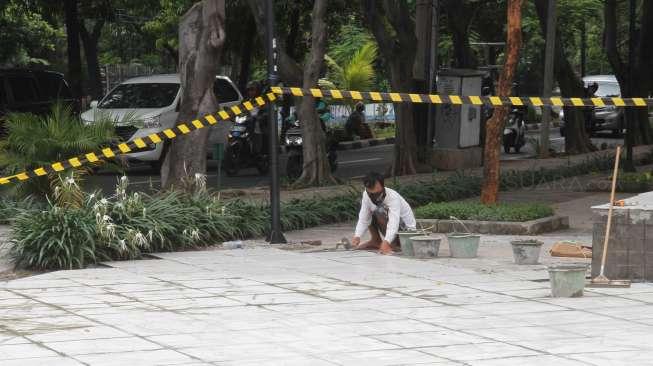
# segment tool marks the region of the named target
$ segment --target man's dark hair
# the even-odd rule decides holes
[[[363,179],[363,183],[366,188],[372,188],[375,186],[376,182],[380,183],[383,188],[384,186],[384,176],[381,174],[377,172],[369,172]]]

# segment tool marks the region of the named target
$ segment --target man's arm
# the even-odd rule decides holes
[[[360,238],[370,226],[372,220],[372,216],[371,211],[368,205],[365,195],[364,195],[361,202],[361,209],[360,209],[358,222],[356,226],[354,237],[356,238]]]
[[[400,221],[401,207],[401,203],[397,196],[392,198],[388,204],[389,211],[388,212],[388,221],[386,229],[386,233],[384,239],[388,244],[392,242],[395,238],[399,229]]]

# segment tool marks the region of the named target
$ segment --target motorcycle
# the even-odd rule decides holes
[[[296,179],[301,176],[303,169],[303,143],[302,132],[299,120],[296,120],[292,122],[288,122],[291,126],[287,129],[283,143],[287,153],[286,174],[290,179]],[[328,143],[327,157],[330,167],[332,173],[336,171],[338,166],[337,159],[337,143]],[[327,135],[327,140],[331,139]]]
[[[224,168],[228,176],[233,176],[237,175],[240,168],[256,167],[261,175],[267,175],[269,168],[269,158],[265,149],[260,149],[261,152],[257,152],[253,138],[257,116],[250,115],[236,117],[235,122],[229,132],[227,146],[225,150]]]
[[[519,153],[521,148],[526,144],[525,136],[526,130],[524,118],[525,112],[522,108],[514,107],[511,111],[503,133],[503,145],[505,153],[510,153],[512,147],[516,151],[514,152]]]

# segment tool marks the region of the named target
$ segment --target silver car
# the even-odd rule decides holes
[[[606,106],[602,107],[594,107],[591,121],[587,121],[586,130],[591,133],[599,131],[609,130],[616,134],[620,134],[625,127],[624,120],[624,108],[613,106]],[[597,97],[620,97],[621,93],[619,83],[614,75],[595,75],[583,77],[585,88],[595,83],[598,85],[598,90],[593,94]],[[564,111],[562,108],[559,113],[561,124],[561,134],[564,135]]]
[[[180,78],[178,74],[162,74],[133,78],[125,81],[113,89],[99,102],[95,101],[91,102],[91,109],[81,114],[82,120],[86,123],[92,123],[101,116],[107,116],[115,121],[116,134],[124,141],[130,141],[136,138],[141,138],[174,126],[177,121],[181,92]],[[242,95],[234,84],[227,76],[215,76],[214,91],[220,103],[220,107],[226,107],[241,103]],[[163,143],[149,146],[142,151],[127,154],[126,158],[130,161],[147,162],[155,168],[159,167],[162,162]],[[215,143],[225,139],[224,135],[220,137],[214,127],[209,139],[209,143]]]

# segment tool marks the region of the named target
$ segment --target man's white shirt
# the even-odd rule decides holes
[[[390,243],[395,239],[401,222],[409,229],[416,229],[416,221],[411,208],[404,198],[395,191],[389,188],[385,188],[386,195],[382,204],[388,212],[388,221],[385,235],[382,236],[382,239]],[[359,217],[355,232],[355,237],[361,237],[369,227],[372,221],[373,213],[378,207],[369,197],[364,190],[361,205],[361,209],[359,213]]]

